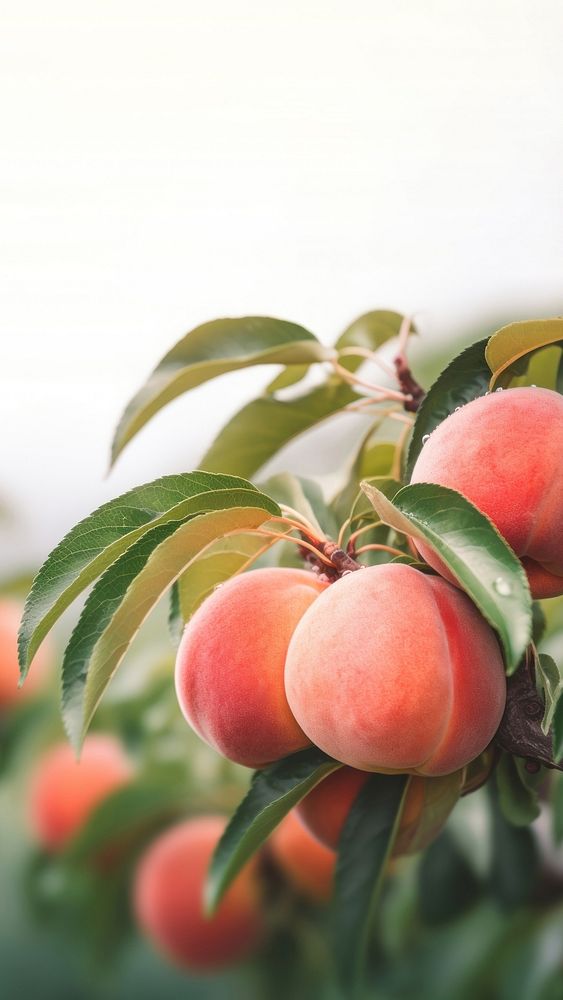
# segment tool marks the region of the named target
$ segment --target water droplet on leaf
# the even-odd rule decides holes
[[[510,583],[502,577],[497,577],[495,580],[493,585],[495,590],[502,596],[509,596],[512,592],[512,587]]]
[[[430,438],[430,434],[425,434],[422,438],[422,444],[424,445]]]

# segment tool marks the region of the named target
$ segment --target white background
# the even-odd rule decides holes
[[[109,479],[104,480],[111,432],[122,407],[165,350],[193,325],[216,316],[263,312],[302,322],[329,342],[354,315],[379,305],[415,313],[425,338],[447,338],[495,314],[513,318],[561,312],[563,261],[563,6],[556,0],[506,0],[362,2],[235,0],[164,2],[15,1],[4,5],[0,38],[0,262],[2,347],[0,373],[0,494],[18,509],[19,520],[3,531],[4,567],[41,559],[71,524],[112,494],[162,473],[193,468],[214,431],[255,386],[256,373],[210,384],[168,408],[134,441]]]

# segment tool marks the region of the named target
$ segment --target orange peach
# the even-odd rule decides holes
[[[313,903],[327,903],[332,896],[336,859],[335,851],[324,845],[304,827],[298,818],[296,813],[293,809],[282,821],[276,829],[267,843],[278,866],[293,887]]]
[[[63,743],[52,748],[40,759],[32,779],[30,798],[30,817],[33,830],[38,840],[47,851],[56,852],[62,849],[79,831],[95,808],[111,793],[128,782],[133,774],[133,769],[120,743],[112,735],[94,734],[86,737],[80,759],[77,760],[70,745]]]
[[[285,674],[287,698],[295,717],[311,741],[335,759],[361,770],[410,772],[430,776],[444,775],[461,769],[489,744],[499,725],[505,705],[506,687],[501,651],[494,633],[466,595],[442,579],[401,564],[384,564],[351,573],[330,586],[311,606],[297,625],[288,649]]]
[[[176,661],[176,689],[181,708],[187,720],[199,735],[227,758],[250,767],[260,767],[305,747],[310,743],[292,715],[284,690],[284,666],[288,645],[295,626],[326,585],[319,582],[312,573],[297,569],[267,568],[252,571],[233,578],[216,590],[197,610],[185,628]]]
[[[559,393],[543,388],[521,387],[495,392],[473,400],[449,416],[434,430],[417,459],[412,476],[412,483],[434,483],[457,490],[490,518],[517,555],[522,559],[535,599],[563,594],[563,533],[560,526],[563,509],[563,398]],[[416,543],[423,557],[448,579],[452,579],[433,551],[427,545]]]
[[[45,682],[45,677],[51,658],[51,652],[47,643],[42,644],[35,657],[28,676],[23,686],[18,689],[19,671],[17,645],[17,636],[23,608],[17,601],[1,597],[0,602],[0,711],[27,699],[38,691]]]
[[[203,816],[181,822],[160,835],[149,847],[142,857],[135,875],[133,895],[133,906],[139,926],[159,950],[176,964],[195,971],[209,971],[218,969],[246,958],[256,950],[263,936],[264,926],[255,861],[250,863],[241,871],[226,893],[214,916],[207,918],[204,913],[203,892],[207,871],[214,849],[224,830],[226,820],[219,816]]]
[[[463,772],[456,772],[451,775],[435,778],[412,777],[407,794],[393,851],[393,857],[414,853],[425,848],[438,834],[459,797]],[[330,848],[337,849],[341,833],[351,808],[361,789],[369,777],[369,773],[344,766],[320,782],[298,805],[296,811],[303,824],[321,843]]]

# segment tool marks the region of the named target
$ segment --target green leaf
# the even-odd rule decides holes
[[[249,491],[230,491],[220,499],[221,509],[192,516],[183,521],[160,524],[150,530],[106,570],[91,592],[67,647],[63,663],[63,716],[68,735],[75,747],[79,747],[101,697],[143,622],[158,601],[195,558],[218,538],[228,533],[258,527],[277,509],[277,505],[262,494]]]
[[[534,601],[532,605],[532,640],[535,646],[537,647],[541,641],[547,629],[547,619],[543,607],[539,601]]]
[[[164,780],[159,775],[158,779],[140,779],[120,788],[105,798],[90,815],[75,837],[71,840],[64,853],[65,858],[74,863],[81,863],[100,856],[106,850],[122,850],[128,855],[139,840],[151,833],[155,828],[185,812],[187,801],[186,791],[178,786],[177,781]]]
[[[535,661],[536,675],[536,680],[540,687],[544,697],[545,709],[542,724],[542,730],[544,734],[548,734],[552,724],[557,705],[563,694],[563,671],[550,655],[542,653],[537,656]]]
[[[198,497],[208,497],[212,491],[242,489],[258,492],[252,484],[241,478],[196,471],[191,473],[167,476],[133,489],[103,505],[73,528],[49,555],[36,577],[26,602],[19,638],[19,657],[23,678],[42,640],[65,610],[80,593],[145,533],[158,524],[180,520],[189,514],[205,508],[207,500],[198,501]]]
[[[417,540],[429,545],[498,634],[505,656],[508,673],[513,673],[520,661],[531,635],[532,615],[531,598],[526,576],[520,562],[487,517],[456,491],[432,484],[414,484],[403,488],[391,501],[380,491],[365,483],[364,491],[383,521],[397,530],[405,532]]]
[[[498,800],[498,792],[493,783],[488,783],[492,816],[492,853],[490,879],[491,888],[494,895],[503,908],[510,909],[520,906],[528,902],[536,884],[539,856],[534,836],[528,827],[517,827],[508,822],[504,816]]]
[[[318,533],[319,539],[324,532],[332,537],[336,534],[338,529],[334,515],[326,503],[320,486],[314,481],[288,473],[283,473],[272,476],[260,483],[261,488],[270,496],[279,503],[291,507],[307,519]]]
[[[352,322],[336,341],[335,348],[339,350],[358,346],[373,352],[389,340],[398,335],[403,321],[405,317],[397,312],[384,310],[376,310],[365,313]],[[339,359],[339,363],[348,370],[352,372],[356,371],[365,361],[363,357],[345,356]],[[410,329],[411,333],[416,333],[416,327],[411,322]]]
[[[181,611],[180,602],[179,584],[177,580],[172,586],[170,590],[168,617],[168,628],[171,640],[176,647],[180,643],[184,624]]]
[[[479,880],[451,833],[446,828],[428,848],[422,857],[418,873],[419,905],[422,918],[425,923],[433,925],[448,923],[472,906],[481,892]]]
[[[265,317],[242,317],[216,320],[197,327],[180,340],[162,359],[145,384],[131,400],[121,418],[115,433],[111,457],[112,465],[127,444],[157,411],[178,396],[220,375],[247,367],[266,364],[299,364],[325,360],[333,356],[334,351],[319,343],[312,333],[299,325],[282,320]]]
[[[336,960],[341,979],[346,986],[359,984],[373,927],[376,908],[386,869],[398,831],[411,776],[373,774],[361,789],[349,813],[340,838],[335,878],[334,907]]]
[[[362,480],[377,477],[390,477],[395,457],[395,445],[387,442],[377,442],[370,445],[372,435],[376,432],[382,421],[378,419],[369,429],[367,433],[360,442],[359,447],[348,470],[345,484],[334,497],[332,501],[332,506],[341,523],[349,516],[356,500],[361,493],[360,484]]]
[[[290,387],[301,381],[307,374],[310,366],[308,364],[304,365],[290,365],[285,367],[268,385],[265,390],[265,394],[272,395],[279,391]]]
[[[324,384],[306,392],[296,398],[286,401],[273,398],[259,398],[243,407],[220,432],[202,460],[202,466],[211,471],[220,470],[225,473],[235,469],[240,474],[253,475],[283,447],[297,437],[343,409],[346,405],[362,398],[347,385],[332,379]]]
[[[229,886],[245,864],[260,847],[283,818],[311,789],[330,773],[342,766],[315,747],[294,754],[255,773],[249,790],[230,821],[215,851],[209,871],[205,895],[207,909],[211,914],[216,909]]]
[[[486,348],[486,360],[492,374],[490,381],[490,389],[498,385],[503,386],[509,384],[514,367],[519,361],[537,350],[563,341],[563,317],[512,323],[502,328],[491,337]]]
[[[539,816],[540,812],[537,789],[533,787],[533,782],[526,780],[526,773],[519,768],[515,759],[511,754],[503,753],[498,763],[495,773],[499,796],[499,805],[506,820],[514,826],[527,826]],[[544,778],[540,770],[540,779]]]
[[[252,563],[264,548],[276,544],[276,540],[269,540],[256,535],[240,533],[228,538],[222,538],[207,548],[205,554],[193,561],[177,582],[179,597],[179,610],[182,627],[207,597],[215,588]]]
[[[423,445],[423,439],[429,434],[448,416],[457,408],[487,392],[489,387],[490,373],[485,357],[485,350],[489,340],[483,339],[467,348],[451,361],[430,388],[418,410],[409,447],[406,472],[409,479],[412,474],[414,465]]]

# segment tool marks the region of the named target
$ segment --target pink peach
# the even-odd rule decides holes
[[[474,400],[447,417],[432,433],[417,459],[412,476],[412,483],[433,483],[457,490],[489,517],[523,563],[528,575],[532,594],[536,599],[563,594],[563,532],[560,527],[563,510],[563,398],[559,393],[543,388],[520,387],[492,393]],[[451,578],[434,552],[426,544],[416,543],[426,561],[447,578]]]
[[[299,620],[325,587],[313,574],[300,569],[269,568],[252,571],[233,578],[216,590],[197,610],[185,628],[176,661],[176,689],[181,708],[187,720],[199,735],[227,758],[250,767],[260,767],[307,746],[309,741],[297,723],[288,705],[284,687],[284,665],[290,638]]]
[[[285,674],[287,696],[293,714],[311,741],[335,759],[361,770],[407,772],[437,777],[461,769],[487,746],[497,730],[505,706],[506,688],[502,658],[495,634],[466,595],[442,579],[401,564],[386,564],[353,572],[330,586],[311,606],[297,625],[288,649]]]

